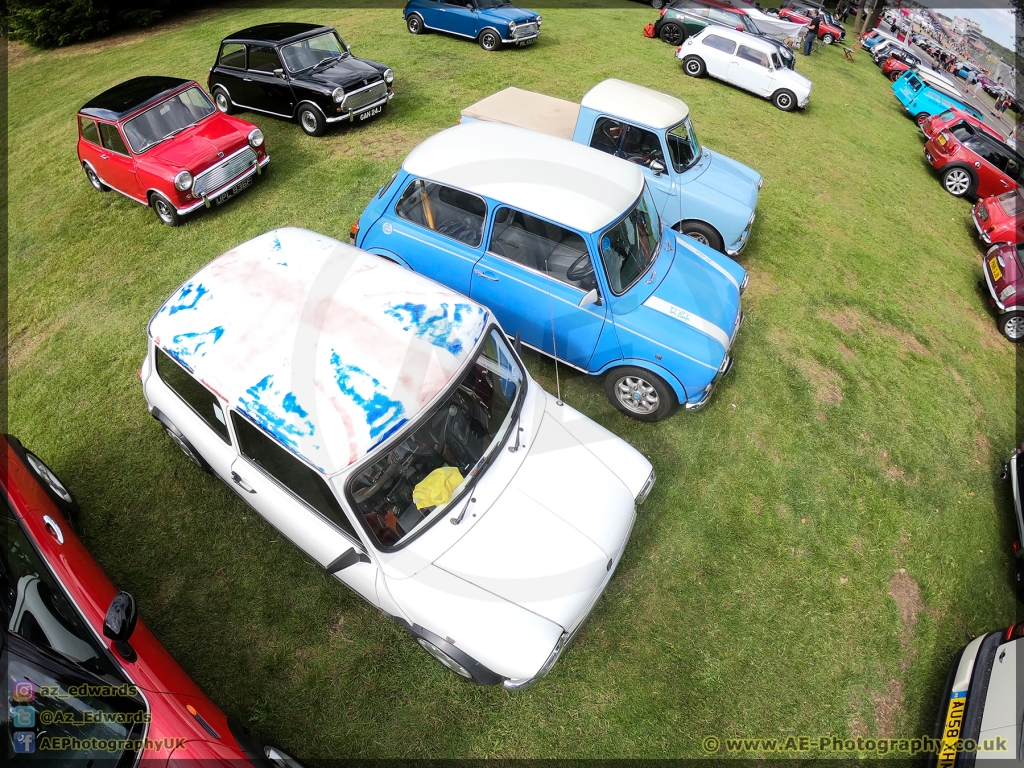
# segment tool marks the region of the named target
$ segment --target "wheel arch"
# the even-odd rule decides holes
[[[704,225],[713,229],[722,241],[725,242],[725,238],[720,229],[709,221],[700,218],[692,217],[678,220],[671,228],[681,235],[682,233],[682,227],[688,223],[698,223]]]
[[[315,108],[325,120],[327,120],[327,116],[323,108],[312,99],[306,98],[297,102],[292,112],[291,117],[296,120],[303,105],[309,105]]]
[[[665,381],[677,396],[678,405],[683,405],[687,400],[687,390],[679,379],[665,367],[651,362],[650,360],[625,357],[610,362],[598,370],[591,372],[596,376],[604,376],[618,368],[633,367],[649,371],[657,375]]]
[[[476,37],[478,41],[485,32],[489,30],[493,31],[498,37],[499,42],[504,42],[504,38],[500,31],[494,26],[489,24],[481,28]]]
[[[947,173],[951,170],[960,169],[966,171],[971,180],[971,185],[967,191],[966,195],[976,194],[977,189],[979,182],[979,178],[974,167],[970,164],[962,161],[954,161],[946,164],[939,170],[940,176],[944,178]]]
[[[386,249],[375,246],[366,249],[367,252],[393,262],[413,272],[415,272],[406,260],[393,252]]]

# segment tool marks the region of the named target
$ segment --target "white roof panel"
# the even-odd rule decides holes
[[[645,125],[657,129],[666,129],[676,125],[686,118],[689,113],[688,107],[682,100],[649,88],[616,79],[607,79],[591,88],[583,97],[581,105],[599,112],[623,118],[628,121]]]

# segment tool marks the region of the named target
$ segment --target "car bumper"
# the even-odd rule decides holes
[[[810,90],[802,100],[798,100],[798,107],[802,109],[806,107],[809,103],[811,95]]]
[[[986,286],[990,295],[990,299],[1000,314],[1002,314],[1008,311],[1006,306],[999,298],[990,274],[986,259],[982,266],[983,274]]]
[[[385,96],[372,103],[362,106],[358,109],[349,111],[338,115],[334,115],[330,117],[326,117],[326,122],[331,124],[346,120],[350,121],[354,121],[359,114],[388,103],[394,96],[393,91],[388,90]]]
[[[249,178],[255,174],[259,174],[262,170],[269,162],[270,158],[269,154],[265,154],[263,158],[254,166],[233,179],[221,187],[206,195],[198,201],[183,208],[176,208],[178,215],[185,215],[194,211],[204,206],[209,207],[209,201],[214,200],[219,196],[229,190],[235,185]]]
[[[537,33],[530,35],[517,38],[502,38],[502,44],[522,44],[531,43],[539,38],[539,30]]]
[[[1015,450],[1008,463],[1010,481],[1011,481],[1014,510],[1018,532],[1018,542],[1024,543],[1024,512],[1022,509],[1019,487],[1018,465],[1017,458],[1019,451]],[[1020,552],[1024,552],[1023,548]]]
[[[984,230],[978,217],[976,208],[973,208],[971,214],[972,220],[977,230],[980,237],[984,243],[991,245],[991,238]]]
[[[747,224],[737,241],[730,246],[726,248],[726,254],[731,257],[737,256],[743,252],[747,244],[749,237],[755,218],[755,213],[752,212]],[[760,190],[760,182],[758,187]]]
[[[732,336],[728,350],[718,371],[715,376],[703,391],[699,399],[695,401],[689,401],[684,404],[684,409],[688,411],[696,411],[702,409],[710,400],[718,384],[729,372],[732,368],[734,363],[734,359],[729,353],[734,343],[739,330],[745,319],[745,314],[741,311]]]

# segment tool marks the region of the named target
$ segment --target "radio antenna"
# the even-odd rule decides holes
[[[549,309],[551,320],[552,341],[553,345],[554,364],[556,381],[556,405],[561,406],[563,405],[560,393],[560,383],[558,365],[557,349],[552,296],[548,288]]]

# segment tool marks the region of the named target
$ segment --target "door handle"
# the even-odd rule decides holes
[[[490,274],[485,273],[478,270],[474,269],[474,274],[484,279],[491,281],[498,282],[499,278],[494,276]]]
[[[232,479],[234,483],[247,492],[251,494],[255,494],[256,490],[251,487],[237,472],[232,472]]]
[[[1008,184],[1005,180],[1001,179],[1000,178],[1000,182],[1004,187],[1008,187],[1009,186]]]
[[[106,154],[102,154],[101,153],[100,158],[104,160],[109,159],[109,156]]]

